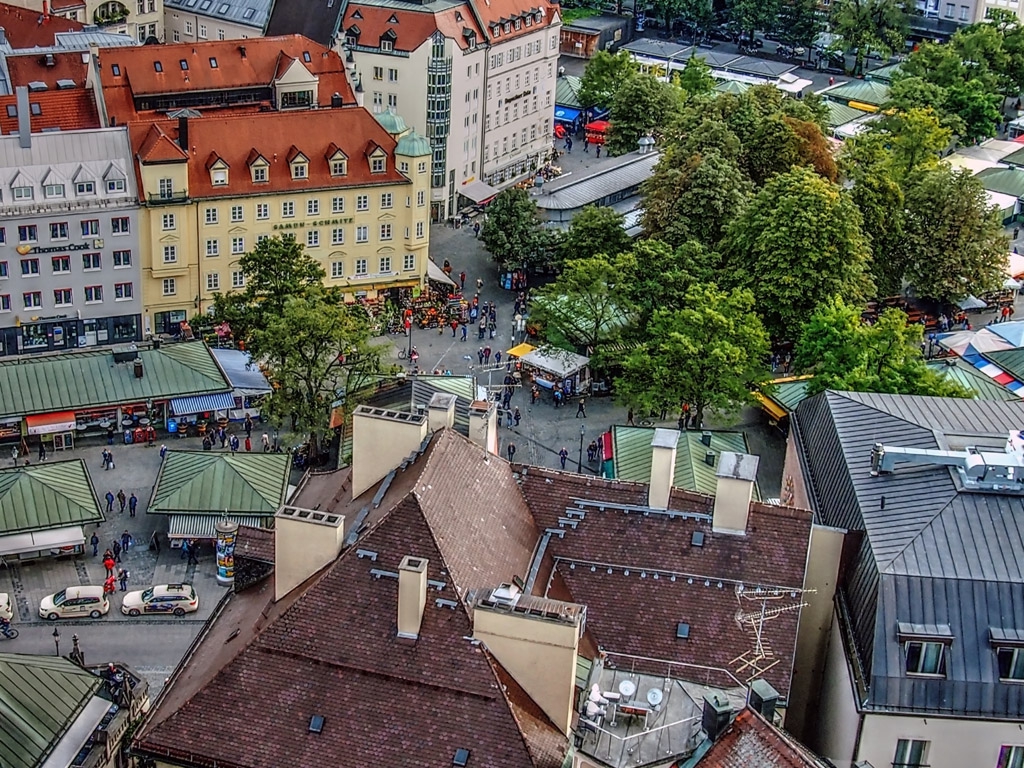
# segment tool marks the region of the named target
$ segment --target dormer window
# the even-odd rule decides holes
[[[335,177],[339,177],[347,175],[347,161],[343,160],[336,160],[331,162],[331,175]]]
[[[542,11],[538,11],[535,18],[536,18],[537,23],[542,23],[543,21],[543,13]]]
[[[264,183],[268,181],[268,175],[269,163],[258,151],[253,148],[250,152],[247,161],[253,183]]]
[[[380,50],[383,52],[393,52],[393,45],[392,41],[382,39],[380,42]]]
[[[521,21],[517,18],[514,23],[514,27],[516,31],[521,29]]]
[[[308,178],[308,163],[301,161],[296,161],[291,164],[292,179],[304,179]]]
[[[76,195],[91,195],[95,194],[95,181],[81,181],[76,183],[75,187],[76,189]]]
[[[30,186],[16,186],[12,188],[13,199],[17,201],[22,200],[33,200],[33,188]]]
[[[63,198],[65,188],[63,184],[52,183],[44,185],[44,197],[49,199],[56,198]]]
[[[508,34],[509,33],[511,28],[509,22],[505,22],[503,25],[503,29],[504,33]]]
[[[908,675],[945,677],[946,673],[946,652],[953,639],[949,625],[916,624],[900,622],[898,626],[898,636],[904,648],[905,670]]]
[[[227,186],[229,179],[228,173],[229,169],[228,164],[215,153],[211,153],[210,157],[207,162],[207,167],[210,173],[211,179],[211,184],[216,187]]]
[[[252,178],[254,183],[268,182],[268,169],[265,167],[254,167],[252,170]]]

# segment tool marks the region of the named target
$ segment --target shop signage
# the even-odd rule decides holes
[[[350,224],[354,222],[354,217],[327,219],[310,222],[291,222],[276,224],[272,225],[274,230],[285,230],[303,228],[306,226],[317,227],[344,224]]]
[[[508,104],[522,98],[528,97],[533,94],[533,91],[529,89],[517,95],[510,96],[505,98],[505,104]]]
[[[103,247],[103,241],[97,239],[96,241],[80,243],[71,243],[58,246],[48,246],[50,247],[35,246],[23,252],[21,246],[17,249],[19,254],[24,255],[28,253],[38,254],[89,250]]]

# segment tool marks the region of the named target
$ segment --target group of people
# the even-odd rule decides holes
[[[106,504],[106,512],[112,513],[115,499],[119,505],[119,512],[124,513],[126,505],[132,518],[136,517],[138,499],[134,492],[130,496],[126,496],[122,488],[115,494],[108,490],[105,496]]]

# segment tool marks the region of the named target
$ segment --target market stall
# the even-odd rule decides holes
[[[552,347],[542,347],[528,352],[519,357],[523,372],[531,382],[544,389],[552,391],[559,389],[566,396],[588,392],[590,384],[589,358],[572,352]]]

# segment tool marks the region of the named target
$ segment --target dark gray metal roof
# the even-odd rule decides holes
[[[299,34],[309,38],[323,45],[331,46],[338,30],[342,13],[347,4],[342,2],[328,3],[321,0],[281,0],[273,3],[266,27],[266,36]]]
[[[219,19],[246,26],[262,31],[266,24],[270,15],[272,0],[215,0],[211,3],[202,2],[198,3],[188,0],[165,0],[165,6],[214,19]]]
[[[852,632],[869,681],[866,707],[879,710],[1015,718],[1024,710],[1024,686],[999,682],[995,651],[990,642],[990,627],[1001,633],[1024,632],[1024,496],[964,490],[950,467],[900,464],[893,474],[870,477],[871,447],[875,443],[924,448],[944,448],[1005,440],[1011,430],[1024,428],[1024,403],[877,394],[824,392],[799,404],[795,416],[813,505],[818,522],[864,532],[859,551],[845,573],[841,589],[850,614]],[[948,626],[952,636],[945,679],[909,677],[904,671],[904,651],[898,635],[899,625]]]

